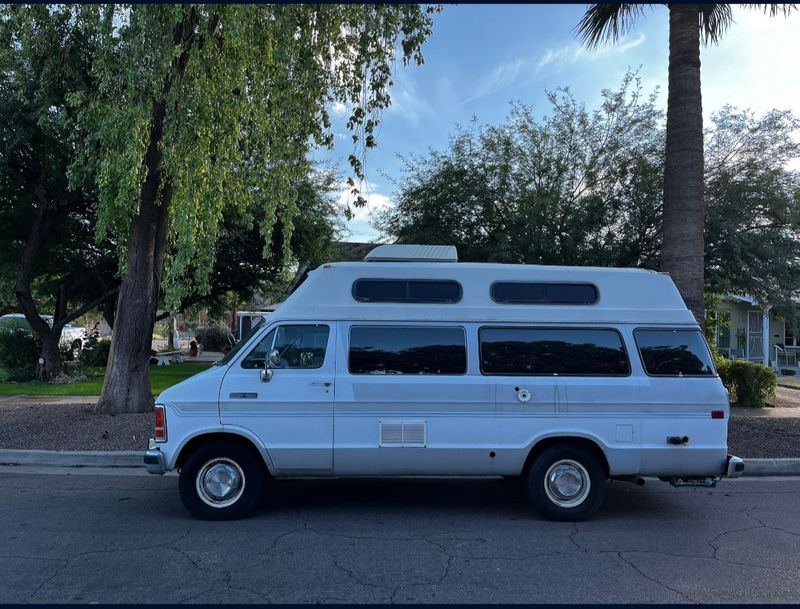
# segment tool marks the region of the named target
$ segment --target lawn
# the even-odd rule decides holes
[[[100,395],[105,372],[105,368],[91,368],[86,374],[89,380],[66,384],[52,384],[37,382],[15,383],[8,382],[0,383],[0,395],[31,395],[54,396],[96,396]],[[185,363],[166,366],[150,366],[150,380],[154,396],[158,394],[167,388],[209,367],[209,364]]]

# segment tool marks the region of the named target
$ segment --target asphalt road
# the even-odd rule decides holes
[[[643,487],[614,482],[602,512],[595,520],[577,525],[542,521],[530,509],[517,483],[499,479],[424,479],[272,482],[263,504],[249,520],[224,523],[195,522],[186,515],[179,500],[175,477],[59,475],[19,474],[2,467],[0,479],[0,602],[546,602],[800,602],[800,479],[723,481],[716,489],[676,489],[654,480]]]

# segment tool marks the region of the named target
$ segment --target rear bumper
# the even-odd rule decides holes
[[[728,454],[727,457],[727,464],[725,476],[729,478],[736,478],[743,475],[745,468],[745,464],[743,460],[736,456]]]
[[[164,456],[156,446],[154,439],[149,439],[148,448],[144,455],[144,463],[148,473],[155,475],[163,475],[166,471]]]

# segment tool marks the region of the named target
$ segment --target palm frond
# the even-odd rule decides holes
[[[715,3],[713,4],[703,4],[699,5],[701,36],[706,44],[713,43],[717,43],[722,37],[727,29],[733,22],[733,12],[730,4]]]
[[[797,4],[777,3],[762,3],[758,4],[743,4],[744,7],[754,9],[763,9],[765,14],[768,14],[771,18],[780,15],[787,16],[797,9]]]
[[[644,13],[644,8],[649,5],[626,3],[624,4],[591,4],[587,9],[583,17],[575,29],[577,35],[587,47],[594,48],[606,42],[616,42],[633,27],[637,18]]]

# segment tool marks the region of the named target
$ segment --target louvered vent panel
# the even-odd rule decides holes
[[[379,424],[379,445],[382,447],[426,447],[426,428],[425,421],[381,421]]]
[[[403,435],[402,431],[403,427],[402,422],[380,422],[380,446],[391,446],[398,447],[402,446]]]
[[[425,447],[426,443],[425,432],[425,421],[405,421],[403,424],[403,446],[408,447]]]

